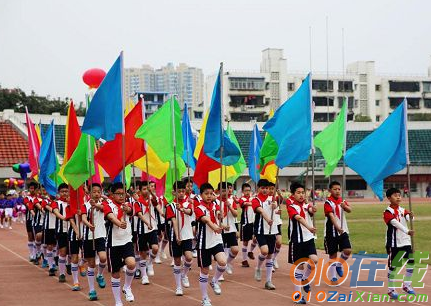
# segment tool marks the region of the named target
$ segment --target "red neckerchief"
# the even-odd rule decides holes
[[[118,220],[121,220],[123,216],[124,212],[121,207],[122,205],[123,204],[119,204],[114,201],[112,201],[117,208],[118,210],[118,215],[116,216]]]
[[[335,205],[336,214],[338,218],[341,218],[340,207],[340,205],[343,201],[341,197],[337,198],[334,198],[332,195],[328,197],[328,200],[334,203]]]
[[[223,202],[223,218],[226,218],[227,216],[228,211],[227,204],[227,200],[230,198],[224,198],[223,201],[220,195],[218,198],[218,199],[220,203],[220,207]]]
[[[390,205],[390,207],[394,210],[394,214],[397,221],[400,221],[399,212],[399,206],[394,206]]]
[[[183,228],[185,223],[184,216],[185,218],[185,213],[178,210],[178,211],[181,215],[182,222],[181,227],[182,228]],[[180,207],[184,207],[182,205],[189,200],[186,198],[182,200],[178,199],[179,200],[178,205],[179,203]],[[176,203],[175,201],[174,204]]]
[[[217,218],[216,218],[214,206],[215,204],[216,203],[212,202],[209,204],[208,204],[202,200],[201,203],[209,212],[211,221],[215,224],[219,224],[217,222]]]
[[[270,195],[263,195],[262,193],[258,193],[257,197],[261,202],[265,202],[269,196]]]
[[[304,218],[305,220],[305,216],[304,205],[306,203],[305,200],[303,202],[299,202],[295,199],[293,199],[293,201],[292,205],[297,205],[301,208],[300,212],[300,216]]]

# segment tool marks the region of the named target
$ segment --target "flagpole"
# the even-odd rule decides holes
[[[276,178],[276,187],[275,185],[276,190],[274,195],[275,197],[278,189],[279,183],[279,167],[277,167]],[[272,206],[272,202],[271,205],[271,218],[270,216],[271,221],[273,221],[274,213],[274,208]],[[272,233],[272,224],[269,229],[269,235],[273,234]]]
[[[342,196],[344,202],[346,198],[346,167],[345,158],[347,143],[347,123],[348,103],[348,99],[345,95],[344,102],[346,104],[344,120],[344,131],[343,152],[343,159],[342,180]],[[345,76],[344,67],[345,63],[344,34],[344,28],[342,28],[342,76],[343,92],[345,92]],[[340,215],[341,219],[341,228],[343,228],[343,214],[344,209],[341,209]]]
[[[91,140],[90,135],[87,135],[87,144],[88,148],[87,157],[89,173],[89,187],[90,199],[92,199],[93,177],[92,170],[91,172],[93,162],[91,156],[92,156],[91,147]],[[92,207],[91,210],[91,223],[94,227],[94,207]],[[92,240],[93,248],[95,251],[95,232],[93,231],[92,236]],[[89,96],[86,95],[87,110],[89,107]],[[79,187],[77,191],[78,207],[79,205]]]
[[[227,205],[228,197],[228,192],[227,177],[227,166],[224,166],[224,174],[226,186],[226,193],[225,202],[227,207],[226,212],[226,222],[228,228],[230,224],[228,215],[229,211],[229,206]],[[229,119],[227,122],[227,130],[229,130]],[[223,168],[223,165],[222,166]]]
[[[170,105],[171,109],[171,114],[172,134],[173,138],[172,141],[174,157],[173,159],[174,165],[174,172],[175,186],[176,202],[179,206],[178,191],[178,183],[177,185],[178,179],[176,154],[177,150],[176,136],[175,115],[175,107],[174,103],[175,99],[175,97],[174,93],[171,97]],[[178,237],[177,237],[181,242],[180,222],[179,218],[180,214],[178,209],[176,209],[177,228],[178,232]]]
[[[125,146],[125,123],[124,116],[125,108],[124,101],[125,103],[124,94],[124,64],[123,51],[121,51],[120,59],[121,65],[121,94],[122,112],[121,117],[122,115],[122,182],[124,190],[125,197],[124,200],[126,199],[126,194],[127,190],[126,183],[126,171],[125,167],[126,167],[125,157],[126,153]],[[123,214],[123,221],[127,220],[126,219],[125,214]]]
[[[189,151],[189,130],[187,125],[186,132],[186,144],[185,142],[186,148],[187,166],[187,183],[191,182],[190,181],[190,168]],[[184,110],[185,111],[187,112],[187,116],[188,114],[188,106],[186,102],[185,104],[186,106]]]
[[[406,151],[407,171],[407,185],[408,191],[409,211],[412,212],[413,210],[412,206],[411,187],[410,164],[409,146],[408,141],[408,127],[407,122],[408,124],[407,111],[407,100],[408,99],[404,98],[404,115],[405,137],[405,147]],[[410,230],[414,231],[413,220],[413,219],[411,215],[409,215]],[[414,242],[414,238],[415,237],[411,236],[412,249],[413,253],[415,249]]]
[[[312,79],[311,70],[310,72],[309,88],[310,92],[310,102],[311,122],[311,133],[310,137],[311,137],[312,164],[312,192],[311,192],[313,208],[314,207],[316,206],[314,192],[315,194],[315,151],[313,134],[313,130],[312,126],[313,126],[314,113],[312,99]],[[312,219],[313,223],[313,227],[315,227],[316,226],[316,222],[314,214]]]
[[[221,105],[220,114],[221,112],[220,119],[220,127],[221,125],[220,132],[221,145],[220,150],[220,165],[221,163],[220,172],[220,191],[219,189],[220,197],[220,204],[221,214],[222,218],[221,223],[223,223],[224,207],[222,199],[223,187],[223,162],[224,140],[223,135],[224,129],[223,125],[224,121],[223,104],[223,96],[222,98],[223,92],[223,61],[222,63],[221,61],[219,70],[220,84],[220,95]]]

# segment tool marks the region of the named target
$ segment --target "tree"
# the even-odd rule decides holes
[[[60,97],[52,99],[49,97],[38,96],[34,91],[31,91],[31,95],[27,96],[24,91],[18,88],[14,89],[10,89],[0,88],[0,111],[6,109],[13,109],[14,111],[22,113],[25,112],[25,107],[27,107],[30,113],[48,114],[52,114],[54,112],[58,112],[62,115],[67,115],[67,111],[69,103],[69,98],[61,99]],[[80,106],[77,109],[77,115],[81,116],[85,115],[85,109],[83,106],[82,102],[76,104]]]
[[[370,122],[372,121],[370,117],[366,115],[359,114],[358,113],[355,117],[354,121],[357,122]]]

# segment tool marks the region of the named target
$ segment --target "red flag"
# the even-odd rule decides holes
[[[35,127],[32,121],[29,116],[28,111],[26,106],[26,120],[28,136],[28,158],[31,171],[31,177],[37,176],[38,175],[39,167],[39,162],[40,144],[39,139],[37,135]]]
[[[70,199],[69,202],[70,210],[70,214],[73,215],[77,213],[78,211],[78,207],[81,208],[84,202],[85,198],[85,194],[83,186],[79,187],[78,190],[73,189],[70,185],[69,188],[69,195]]]
[[[216,161],[206,155],[202,149],[196,164],[196,168],[194,172],[193,179],[193,180],[196,184],[196,185],[200,187],[203,183],[209,182],[209,176],[208,178],[209,172],[210,172],[217,169],[220,169],[221,165]],[[212,187],[216,188],[216,185]]]
[[[127,165],[141,158],[145,153],[144,144],[144,140],[139,138],[135,138],[136,131],[142,126],[143,122],[142,102],[139,101],[125,119],[125,160]],[[105,143],[95,156],[95,160],[101,165],[110,176],[112,178],[116,177],[123,169],[122,158],[122,134],[117,134],[114,140]]]

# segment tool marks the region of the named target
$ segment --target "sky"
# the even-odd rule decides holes
[[[151,0],[131,1],[89,0],[60,1],[50,0],[0,0],[0,84],[2,88],[20,88],[29,94],[33,89],[37,94],[83,101],[88,88],[82,81],[82,74],[88,69],[97,67],[107,71],[123,49],[125,67],[136,67],[147,64],[157,68],[169,62],[176,64],[183,62],[191,66],[202,68],[205,75],[215,73],[222,60],[228,69],[259,71],[262,50],[266,48],[283,48],[289,71],[308,71],[310,67],[310,27],[311,31],[311,67],[313,71],[327,71],[326,37],[328,33],[329,71],[341,71],[343,66],[342,59],[342,29],[344,28],[345,63],[361,60],[376,61],[376,73],[411,74],[425,75],[431,63],[431,0],[327,0],[323,1],[299,0]]]

